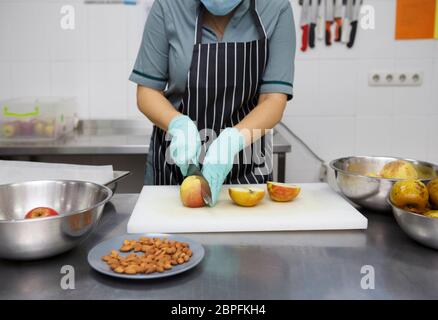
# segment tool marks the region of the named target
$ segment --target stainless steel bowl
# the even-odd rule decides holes
[[[391,207],[387,201],[391,188],[398,179],[388,179],[366,176],[370,173],[378,173],[389,162],[397,160],[404,160],[412,163],[419,174],[419,179],[426,183],[438,175],[438,166],[430,163],[416,160],[388,157],[379,157],[357,156],[355,157],[347,157],[334,160],[330,163],[330,167],[334,170],[337,184],[342,194],[354,203],[368,209],[382,211],[390,211]]]
[[[112,191],[107,187],[88,182],[74,181],[50,180],[52,181],[34,181],[4,185],[0,185],[0,258],[19,260],[31,260],[49,257],[66,251],[76,246],[90,234],[99,221],[105,204],[112,197]],[[53,208],[59,212],[58,216],[34,219],[24,219],[26,213],[34,208],[42,206]]]
[[[431,248],[438,249],[438,218],[433,218],[427,217],[423,215],[414,213],[401,209],[394,205],[388,199],[388,203],[392,208],[394,216],[398,224],[401,228],[409,237],[422,244]]]

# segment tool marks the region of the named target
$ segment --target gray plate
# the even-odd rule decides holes
[[[110,239],[95,246],[88,254],[88,262],[92,268],[101,273],[114,277],[128,279],[154,279],[172,276],[190,270],[200,263],[204,256],[205,251],[202,245],[187,238],[175,235],[151,233],[145,234],[127,234]],[[174,266],[171,270],[167,270],[162,273],[143,274],[135,275],[118,274],[111,270],[109,266],[105,262],[101,260],[101,257],[106,255],[112,251],[110,250],[118,250],[121,246],[124,240],[136,240],[143,236],[148,237],[164,238],[181,242],[187,242],[192,250],[193,254],[189,262],[181,265]],[[121,256],[125,256],[130,253],[120,253]]]

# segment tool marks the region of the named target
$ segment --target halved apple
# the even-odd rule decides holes
[[[243,187],[230,187],[229,190],[229,194],[232,200],[238,205],[246,207],[252,207],[258,205],[263,198],[265,194],[265,190],[259,188]]]
[[[294,200],[299,194],[301,190],[300,186],[286,184],[282,183],[268,181],[267,184],[268,194],[269,192],[270,197],[273,201],[282,202],[286,202]]]

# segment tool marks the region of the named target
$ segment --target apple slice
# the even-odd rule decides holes
[[[300,186],[286,184],[282,183],[268,181],[267,184],[268,194],[269,192],[270,197],[273,201],[282,202],[286,202],[294,200],[299,194],[301,190]]]
[[[57,216],[58,214],[59,213],[55,210],[51,208],[45,207],[38,207],[31,210],[26,214],[25,218],[27,219],[44,218],[44,217]]]
[[[259,188],[241,187],[230,187],[229,190],[229,194],[232,200],[238,205],[246,207],[252,207],[257,205],[263,199],[265,194],[265,190]]]

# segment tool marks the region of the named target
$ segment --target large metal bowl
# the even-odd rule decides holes
[[[107,187],[88,182],[74,181],[62,181],[52,180],[50,181],[34,181],[4,185],[0,185],[0,258],[19,260],[29,260],[45,258],[70,250],[86,238],[93,230],[100,218],[105,204],[112,197],[112,191]],[[24,220],[25,214],[34,208],[43,206],[53,208],[59,212],[59,216]]]
[[[412,163],[415,167],[419,175],[419,179],[426,183],[438,175],[438,166],[430,163],[417,160],[387,157],[354,156],[356,157],[347,157],[334,160],[330,163],[330,167],[334,170],[337,184],[342,194],[352,202],[367,209],[382,211],[390,211],[391,207],[387,201],[391,188],[398,179],[387,179],[376,177],[369,177],[367,174],[380,172],[384,165],[395,160],[404,160]]]
[[[399,208],[393,204],[388,199],[388,203],[392,208],[394,216],[398,224],[401,228],[409,237],[422,244],[431,248],[438,249],[438,218],[433,218],[427,217],[423,215],[410,212]]]

